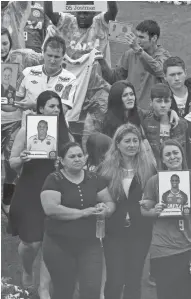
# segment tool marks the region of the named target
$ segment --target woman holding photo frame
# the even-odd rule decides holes
[[[30,159],[28,156],[28,152],[26,149],[26,127],[22,127],[16,137],[13,146],[10,159],[10,164],[13,169],[21,173],[20,177],[16,186],[12,200],[10,210],[9,220],[13,236],[19,235],[21,241],[18,250],[23,266],[22,282],[24,287],[29,288],[33,287],[34,282],[33,275],[33,263],[35,259],[42,242],[44,231],[44,220],[45,216],[41,205],[40,196],[41,189],[46,178],[49,174],[55,170],[55,160],[43,159]],[[61,147],[71,139],[69,132],[62,109],[62,105],[60,97],[55,92],[47,90],[40,94],[37,99],[37,115],[58,115],[58,156]],[[40,283],[39,294],[41,299],[49,299],[50,297],[48,290],[44,290],[44,294],[41,292],[44,275],[44,264],[42,263],[40,279]]]
[[[149,217],[155,219],[155,224],[153,230],[153,234],[151,248],[151,260],[152,274],[155,279],[158,299],[191,299],[191,274],[190,270],[191,256],[191,216],[190,214],[179,217],[158,217],[166,205],[159,203],[159,183],[158,174],[149,179],[145,188],[143,200],[141,201],[142,213],[145,217]],[[188,170],[185,154],[180,144],[175,140],[169,139],[163,143],[160,150],[162,165],[162,170],[175,171]]]

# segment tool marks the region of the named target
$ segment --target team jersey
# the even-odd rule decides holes
[[[172,193],[170,189],[169,191],[165,192],[162,197],[162,202],[166,204],[168,206],[165,208],[179,208],[181,209],[183,205],[186,205],[188,201],[188,197],[187,196],[183,191],[179,190],[180,191],[176,193]]]
[[[12,49],[14,49],[25,48],[25,44],[24,37],[23,33],[26,22],[30,15],[31,9],[31,2],[29,1],[10,1],[8,5],[4,8],[1,11],[1,25],[9,30],[12,40],[13,44]]]
[[[9,85],[8,88],[9,89],[5,89],[2,83],[1,85],[1,97],[6,97],[8,99],[13,101],[15,98],[16,90],[13,86]]]
[[[59,20],[57,26],[58,31],[64,39],[66,43],[66,53],[70,58],[74,59],[78,59],[84,55],[91,52],[95,48],[102,52],[106,61],[110,62],[108,33],[109,35],[109,24],[105,21],[104,17],[104,13],[101,13],[94,17],[92,25],[88,28],[79,28],[78,25],[77,20],[75,16],[69,13],[65,13],[61,12]]]
[[[26,25],[24,31],[25,42],[26,48],[28,48],[32,49],[37,52],[41,52],[42,43],[43,43],[47,28],[51,23],[50,21],[44,12],[43,8],[39,3],[35,3],[31,8],[31,13],[29,18],[26,23]]]
[[[54,91],[61,97],[62,103],[66,105],[70,108],[74,107],[73,106],[73,102],[76,89],[76,77],[70,72],[64,69],[62,69],[55,75],[51,77],[47,76],[44,71],[44,65],[37,65],[39,66],[29,67],[23,70],[23,75],[20,81],[20,85],[18,91],[16,92],[16,96],[24,98],[31,101],[36,102],[38,95],[42,92],[46,90],[50,90]]]
[[[49,155],[49,152],[54,151],[56,151],[56,139],[53,137],[49,135],[47,135],[45,139],[41,141],[42,140],[38,139],[38,135],[36,134],[28,139],[27,150],[32,151],[46,151]]]

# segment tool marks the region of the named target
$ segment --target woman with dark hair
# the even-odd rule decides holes
[[[191,299],[191,275],[190,271],[191,255],[191,214],[175,217],[158,217],[165,207],[164,203],[159,203],[159,183],[158,174],[151,177],[148,181],[145,188],[143,200],[141,202],[143,216],[154,219],[154,223],[151,246],[150,250],[152,273],[155,279],[158,299]],[[174,172],[188,169],[184,151],[181,145],[175,140],[168,139],[161,146],[160,154],[162,163],[161,170],[173,171]],[[173,193],[174,197],[177,193]]]
[[[122,80],[113,84],[110,90],[108,100],[108,109],[105,116],[102,129],[103,133],[108,135],[112,138],[115,132],[118,127],[128,122],[133,124],[140,128],[142,119],[147,112],[137,107],[137,101],[134,87],[131,83],[124,80]]]
[[[7,28],[2,27],[1,30],[1,62],[8,62],[9,60],[9,59],[10,52],[12,48],[12,41],[11,36]]]
[[[45,179],[46,179],[47,175],[55,170],[54,160],[40,159],[34,159],[32,160],[27,156],[28,152],[26,149],[26,128],[22,127],[16,136],[11,153],[10,162],[11,167],[17,171],[21,170],[21,174],[15,189],[11,204],[9,217],[13,236],[19,235],[21,241],[18,250],[23,266],[23,272],[22,281],[24,287],[29,287],[33,285],[33,271],[32,269],[35,258],[41,245],[44,232],[44,220],[45,216],[40,201],[40,192]],[[56,92],[46,90],[40,94],[37,99],[37,114],[48,115],[58,115],[59,119],[58,138],[58,155],[59,155],[61,147],[70,140],[69,132],[66,123],[62,109],[61,99]],[[48,293],[47,295],[40,298],[50,298]]]
[[[77,142],[70,142],[63,147],[60,153],[61,159],[61,167],[59,171],[50,174],[47,178],[42,189],[41,200],[44,211],[47,216],[45,224],[45,233],[43,243],[43,257],[49,271],[53,285],[53,299],[59,299],[63,298],[72,299],[74,291],[77,278],[79,282],[79,298],[84,299],[96,299],[100,298],[102,271],[103,253],[100,241],[96,236],[96,215],[103,217],[109,214],[114,207],[109,194],[105,180],[95,173],[84,170],[85,158],[82,148]]]
[[[102,161],[111,144],[112,139],[108,136],[98,132],[91,134],[88,139],[86,145],[88,157],[87,162],[87,168],[92,171],[96,171],[99,165]]]

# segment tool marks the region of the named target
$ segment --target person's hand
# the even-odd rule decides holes
[[[24,99],[20,101],[15,101],[14,104],[14,106],[23,110],[32,109],[34,109],[36,106],[36,104],[33,100],[29,99],[25,100],[27,99]]]
[[[104,57],[103,58],[103,53],[99,51],[98,50],[95,54],[94,59],[94,61],[98,61],[103,59]]]
[[[166,205],[163,203],[157,203],[154,208],[154,211],[157,216],[159,216],[161,212],[162,212]]]
[[[51,37],[56,35],[56,27],[53,25],[49,25],[47,29],[47,33],[49,37],[50,36]]]
[[[22,151],[20,154],[20,158],[23,163],[27,162],[31,160],[32,159],[28,157],[28,154],[30,154],[30,152],[26,150]]]
[[[97,210],[96,207],[90,207],[82,210],[83,216],[84,217],[88,217],[94,215],[96,215]]]
[[[141,48],[139,44],[137,42],[137,38],[133,32],[131,32],[126,34],[125,33],[125,37],[127,42],[132,49],[136,52]]]
[[[142,208],[146,210],[150,210],[151,209],[151,205],[149,201],[148,203],[148,200],[140,200],[139,203]]]
[[[107,205],[103,203],[98,203],[96,206],[97,211],[96,214],[97,216],[101,218],[105,218],[106,217],[108,212],[109,212],[109,209]]]
[[[170,123],[173,127],[174,128],[178,125],[179,121],[179,117],[176,112],[177,111],[171,110],[170,119]]]

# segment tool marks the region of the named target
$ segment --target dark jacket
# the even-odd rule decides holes
[[[160,167],[160,118],[155,115],[154,113],[150,113],[144,120],[143,123],[143,127],[146,137],[150,144],[153,151],[153,153],[157,162],[158,167]],[[188,151],[189,136],[188,135],[188,125],[186,120],[181,118],[180,119],[178,125],[174,128],[171,127],[170,132],[170,138],[172,139],[176,139],[182,146],[184,150],[187,157],[190,153]]]
[[[128,234],[135,238],[139,237],[150,238],[152,231],[152,219],[142,216],[139,202],[142,198],[143,192],[140,184],[136,176],[134,176],[129,191],[129,195],[127,199],[125,193],[120,197],[116,203],[116,211],[112,215],[106,222],[106,235],[111,236],[125,237]],[[131,223],[130,227],[125,227],[125,219],[128,211]]]
[[[180,117],[184,117],[189,113],[189,109],[191,109],[191,78],[189,78],[185,81],[185,85],[188,89],[188,96],[185,108],[183,115],[180,115],[175,99],[173,94],[173,92],[171,96],[172,100],[171,109],[176,111],[176,112]]]

